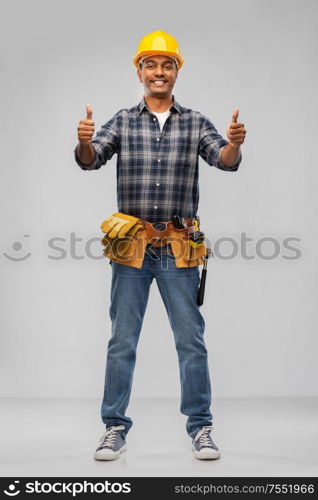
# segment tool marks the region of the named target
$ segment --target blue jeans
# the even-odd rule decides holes
[[[169,245],[164,252],[159,248],[146,251],[141,269],[116,263],[111,260],[112,272],[110,315],[112,324],[111,337],[108,344],[104,391],[101,412],[102,422],[107,425],[124,425],[126,430],[122,432],[123,438],[132,426],[132,420],[125,415],[131,392],[136,356],[136,350],[148,300],[150,285],[155,277],[162,298],[165,306],[173,333],[178,356],[181,387],[181,413],[187,416],[186,430],[192,438],[203,425],[212,425],[212,415],[210,411],[211,399],[211,390],[207,352],[204,340],[205,323],[196,302],[200,276],[199,267],[185,268],[177,268]]]

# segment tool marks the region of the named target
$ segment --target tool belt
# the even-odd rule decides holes
[[[207,249],[204,242],[199,245],[194,247],[191,243],[191,239],[197,227],[195,223],[195,219],[189,218],[184,218],[187,227],[176,228],[172,221],[153,223],[144,220],[121,212],[112,215],[100,225],[105,235],[100,242],[104,245],[103,255],[113,261],[122,264],[138,268],[142,267],[147,245],[156,248],[161,248],[167,245],[171,246],[175,262],[177,268],[192,267],[204,264],[204,258],[207,254]]]

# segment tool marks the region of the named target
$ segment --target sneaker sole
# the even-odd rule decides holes
[[[118,459],[121,453],[125,451],[126,451],[127,447],[125,446],[116,452],[111,452],[113,453],[107,452],[109,453],[100,451],[96,452],[95,451],[94,458],[95,460],[108,461],[114,460]]]
[[[201,452],[196,451],[193,447],[192,449],[196,458],[204,460],[210,460],[219,459],[221,456],[221,452],[218,450],[209,451]]]

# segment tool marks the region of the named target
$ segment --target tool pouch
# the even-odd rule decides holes
[[[193,267],[204,264],[204,256],[207,255],[207,249],[205,243],[195,248],[190,245],[190,241],[188,235],[180,233],[179,230],[175,230],[171,235],[169,242],[175,259],[176,266],[177,268],[184,267]]]
[[[144,221],[146,233],[148,237],[148,241],[154,246],[162,246],[162,244],[170,244],[173,255],[175,259],[176,268],[187,267],[194,267],[204,263],[203,256],[207,254],[207,250],[204,243],[196,248],[190,247],[190,239],[191,235],[195,230],[195,226],[190,226],[182,228],[176,228],[171,221],[167,223],[167,229],[159,232],[153,229],[152,225],[145,221]],[[155,241],[160,237],[160,241],[156,245]]]

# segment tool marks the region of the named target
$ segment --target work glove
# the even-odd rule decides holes
[[[107,237],[111,239],[118,238],[124,238],[129,232],[129,235],[133,235],[142,225],[138,218],[122,213],[115,213],[105,220],[101,225],[102,230],[106,233]],[[137,226],[134,232],[130,233],[130,231],[136,226]]]
[[[133,238],[137,231],[143,227],[142,222],[137,218],[121,213],[114,214],[104,221],[101,226],[103,231],[106,233],[101,242],[105,247],[103,254],[109,258],[115,257],[119,259],[122,259],[131,245],[133,240]],[[110,237],[113,233],[114,237]]]

